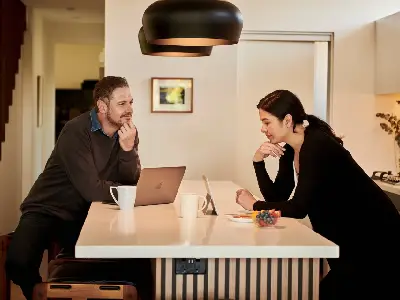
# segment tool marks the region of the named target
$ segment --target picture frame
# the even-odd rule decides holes
[[[151,113],[193,113],[193,78],[173,78],[151,77]]]

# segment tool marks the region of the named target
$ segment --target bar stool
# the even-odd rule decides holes
[[[86,260],[57,258],[56,256],[59,252],[59,247],[54,243],[49,249],[48,279],[47,282],[37,284],[34,289],[33,300],[44,300],[49,298],[56,299],[70,299],[74,300],[97,299],[140,300],[135,286],[126,282],[86,282],[81,280],[80,272],[86,268],[90,268],[90,264],[97,262],[93,260]],[[10,281],[5,275],[4,266],[5,258],[7,254],[8,247],[12,238],[12,233],[1,236],[1,251],[0,256],[1,260],[0,271],[0,294],[1,300],[10,300],[11,296]],[[74,263],[79,263],[81,267],[75,270],[75,274],[69,267]]]
[[[129,285],[103,284],[75,283],[75,284],[59,282],[61,283],[50,283],[41,283],[35,286],[33,297],[33,300],[47,300],[48,298],[55,299],[70,299],[75,300],[98,299],[108,299],[135,300],[139,299],[138,297],[136,287]]]
[[[136,287],[132,283],[114,281],[110,282],[99,280],[92,280],[85,275],[89,269],[95,267],[99,268],[99,264],[106,263],[106,261],[91,260],[83,259],[72,259],[56,258],[50,262],[48,267],[49,271],[49,276],[47,282],[38,284],[34,287],[33,300],[62,299],[82,300],[91,299],[110,299],[133,300],[138,300],[139,298]]]

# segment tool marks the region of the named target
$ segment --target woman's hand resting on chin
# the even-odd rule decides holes
[[[247,210],[253,210],[253,206],[256,201],[257,201],[249,191],[245,189],[239,189],[236,193],[236,203],[237,203]]]
[[[284,148],[278,144],[273,144],[269,142],[264,142],[257,150],[253,158],[254,163],[255,162],[259,162],[263,160],[270,155],[278,158],[284,155],[285,148]]]

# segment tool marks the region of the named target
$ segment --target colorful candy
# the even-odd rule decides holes
[[[274,226],[277,222],[281,215],[280,211],[270,210],[263,210],[259,211],[255,211],[252,213],[252,217],[253,221],[257,226],[262,227]]]

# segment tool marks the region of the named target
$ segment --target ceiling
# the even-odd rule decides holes
[[[26,5],[31,7],[40,8],[40,10],[46,19],[57,22],[68,22],[91,23],[104,23],[104,0],[22,0]]]

